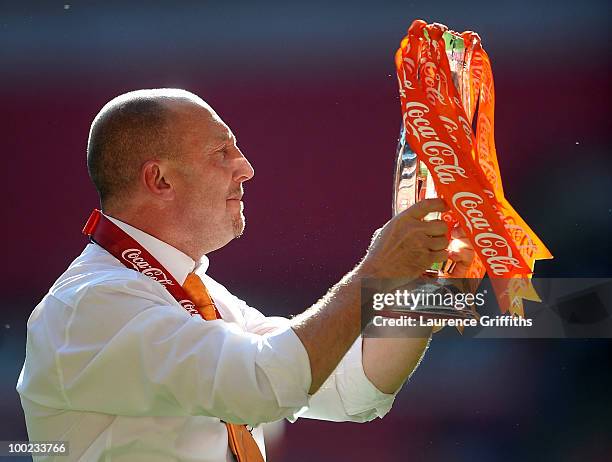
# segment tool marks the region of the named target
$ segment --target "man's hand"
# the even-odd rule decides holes
[[[447,206],[441,198],[422,200],[397,215],[374,233],[371,244],[358,270],[361,277],[384,278],[417,278],[434,263],[446,261],[449,255],[447,248],[449,244],[447,234],[449,230],[447,223],[439,219],[428,221],[423,220],[430,212],[442,212],[447,210]]]

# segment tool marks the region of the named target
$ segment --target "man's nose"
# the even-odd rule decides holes
[[[250,163],[238,148],[239,156],[236,160],[237,164],[234,176],[234,181],[241,183],[250,180],[254,175],[254,169]]]

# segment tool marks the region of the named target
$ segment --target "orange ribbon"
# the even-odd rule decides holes
[[[419,159],[428,167],[439,196],[445,199],[452,210],[442,217],[452,223],[458,222],[471,242],[477,255],[468,271],[467,277],[482,279],[486,271],[491,278],[502,312],[524,316],[522,299],[540,301],[530,282],[535,260],[552,258],[550,252],[504,197],[494,140],[494,113],[495,95],[490,61],[476,33],[469,31],[459,34],[449,31],[453,35],[462,39],[464,44],[464,62],[470,72],[459,72],[461,95],[453,81],[443,36],[448,28],[440,24],[429,24],[417,19],[410,27],[395,56],[403,118],[407,140]],[[472,128],[473,117],[477,117],[475,135]]]

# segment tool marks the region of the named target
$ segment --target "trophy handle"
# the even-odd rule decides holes
[[[396,153],[396,160],[393,195],[393,215],[397,215],[419,201],[428,198],[434,198],[438,197],[432,177],[425,164],[418,159],[416,155],[407,142],[405,134],[405,128],[402,123],[400,131]],[[436,263],[429,269],[424,274],[429,277],[438,277],[441,275],[450,273],[455,263],[450,259],[444,263]],[[439,219],[442,213],[436,212],[432,212],[425,217],[425,220]]]
[[[392,212],[394,216],[416,203],[418,196],[418,183],[417,172],[418,160],[416,155],[407,142],[405,134],[405,128],[402,122],[396,152],[395,174],[394,176],[393,193]]]

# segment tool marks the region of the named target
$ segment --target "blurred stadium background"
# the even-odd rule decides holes
[[[456,30],[476,29],[492,59],[497,94],[496,137],[507,197],[554,252],[556,259],[537,264],[540,276],[611,276],[612,166],[610,159],[610,2],[477,1],[467,2],[241,2],[92,2],[0,2],[0,143],[4,164],[2,299],[0,337],[0,441],[28,437],[15,385],[24,356],[25,322],[33,307],[85,243],[79,229],[98,200],[86,174],[85,145],[89,124],[103,103],[120,93],[137,88],[183,87],[204,97],[232,127],[257,174],[245,187],[247,229],[244,237],[211,255],[211,274],[238,295],[267,314],[293,315],[312,303],[360,259],[374,230],[390,217],[391,180],[400,114],[393,60],[395,50],[413,18],[441,22]],[[301,420],[285,426],[270,451],[271,461],[349,460],[418,461],[611,461],[611,344],[609,340],[476,340],[457,337],[435,339],[421,367],[399,396],[387,418],[362,425]]]

